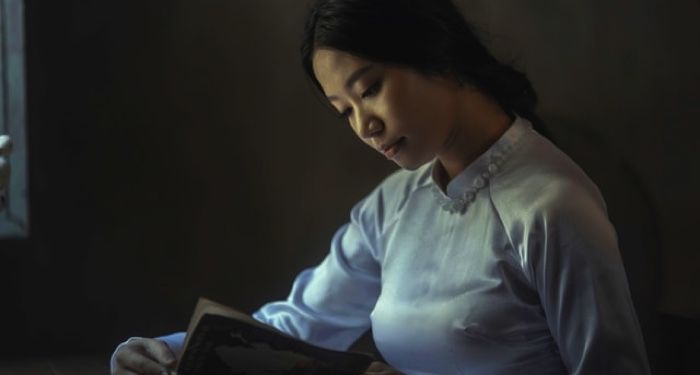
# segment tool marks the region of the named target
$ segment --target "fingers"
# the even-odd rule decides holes
[[[123,369],[122,369],[117,372],[113,373],[115,375],[143,375],[129,370]],[[165,370],[160,372],[159,375],[177,375],[177,373],[173,371],[169,371]]]
[[[170,369],[176,362],[175,356],[169,348],[165,343],[159,340],[152,339],[144,342],[144,348],[146,352],[149,356]]]
[[[124,366],[128,369],[135,371],[139,374],[160,374],[167,371],[164,366],[158,363],[152,359],[142,355],[140,356],[133,356],[129,362]]]
[[[134,374],[143,375],[151,375],[172,374],[171,370],[175,364],[175,358],[165,344],[158,340],[146,338],[132,338],[118,346],[113,356],[112,363],[112,375],[130,375]]]
[[[373,361],[370,365],[365,371],[365,374],[369,375],[370,374],[383,374],[387,368],[388,366],[381,362],[377,361]]]
[[[399,372],[385,363],[377,361],[375,361],[370,364],[370,366],[365,370],[364,375],[404,375],[400,372]]]
[[[9,136],[5,135],[0,135],[0,156],[8,156],[12,150],[12,142]]]
[[[365,373],[369,373],[376,372],[381,370],[386,366],[381,362],[377,361],[373,361],[370,365],[365,371]]]

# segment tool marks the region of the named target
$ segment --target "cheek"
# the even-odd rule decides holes
[[[413,143],[421,148],[429,147],[433,143],[439,132],[438,122],[442,122],[441,114],[433,111],[426,107],[424,102],[419,99],[406,101],[401,111],[397,111],[395,120],[398,127],[396,130],[404,136],[407,136]]]
[[[431,83],[424,80],[419,77],[407,75],[395,80],[391,86],[386,89],[383,102],[385,109],[385,118],[392,133],[408,137],[409,147],[416,156],[429,157],[441,146],[444,137],[452,126],[451,121],[452,110],[450,106],[450,99],[445,91]]]
[[[391,114],[397,125],[402,127],[402,130],[420,135],[423,138],[430,134],[431,126],[435,119],[440,116],[440,112],[441,108],[437,108],[433,94],[429,88],[412,79],[407,79],[401,84],[394,87],[392,91],[387,93],[387,105],[390,109]]]
[[[440,92],[431,92],[427,89],[424,94],[413,103],[413,107],[412,117],[416,123],[416,131],[420,133],[423,138],[433,142],[437,142],[448,133],[453,124],[453,110],[449,104],[449,98],[444,95]]]
[[[386,113],[386,120],[393,125],[395,131],[403,133],[406,132],[413,133],[419,130],[420,124],[425,121],[421,113],[420,105],[420,101],[411,95],[409,91],[405,90],[395,90],[387,94],[385,103]]]

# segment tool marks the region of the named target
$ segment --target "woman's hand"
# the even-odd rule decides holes
[[[383,362],[375,361],[370,364],[370,365],[365,371],[364,375],[404,375],[404,374],[394,369]]]
[[[4,135],[0,135],[0,213],[4,210],[7,204],[5,192],[7,187],[9,183],[10,171],[10,166],[7,157],[10,153],[12,148],[12,144],[11,140],[8,136]]]
[[[142,375],[150,374],[157,375],[174,373],[175,366],[177,361],[175,355],[163,341],[155,339],[135,337],[128,340],[117,347],[110,361],[111,375],[133,375],[137,374]]]

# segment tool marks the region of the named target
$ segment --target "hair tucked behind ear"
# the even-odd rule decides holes
[[[531,121],[537,131],[547,134],[535,112],[537,96],[528,78],[521,72],[508,65],[497,61],[480,41],[457,7],[449,0],[317,0],[312,3],[307,16],[300,49],[303,68],[318,90],[323,91],[313,71],[312,62],[313,51],[317,48],[326,47],[340,50],[371,61],[408,67],[427,75],[452,75],[462,82],[473,85],[494,99],[511,116],[515,113]]]

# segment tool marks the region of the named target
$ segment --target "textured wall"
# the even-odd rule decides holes
[[[204,295],[250,311],[269,299],[285,296],[295,273],[321,259],[334,230],[347,219],[349,208],[395,167],[367,148],[313,96],[299,66],[297,48],[303,10],[297,1],[49,1],[27,0],[28,100],[32,236],[29,240],[0,242],[0,291],[6,300],[0,318],[11,322],[0,348],[6,357],[51,353],[107,353],[117,341],[132,335],[154,335],[184,328],[197,296]],[[500,57],[510,59],[529,74],[542,99],[541,112],[562,147],[567,148],[601,186],[626,245],[623,251],[640,305],[653,305],[658,292],[663,311],[700,317],[700,302],[693,290],[700,284],[693,226],[700,202],[694,193],[700,189],[694,152],[698,147],[697,117],[699,52],[695,43],[700,6],[697,1],[657,1],[522,2],[458,0]]]

